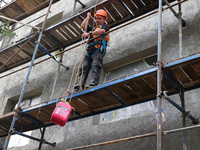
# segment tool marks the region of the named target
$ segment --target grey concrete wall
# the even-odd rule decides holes
[[[57,146],[54,148],[43,144],[42,150],[49,150],[53,149],[58,150],[64,150],[69,148],[113,140],[126,137],[154,132],[156,131],[156,120],[154,111],[149,111],[149,113],[145,115],[136,114],[130,118],[110,123],[98,125],[93,125],[93,117],[91,117],[67,123],[64,127],[54,126],[46,129],[45,138],[48,141],[53,142],[57,142]],[[143,51],[151,48],[157,46],[158,13],[128,26],[111,33],[111,40],[104,61],[105,67],[108,63],[110,67],[114,67],[116,63],[113,63],[131,55],[137,54]],[[191,0],[182,4],[183,18],[187,21],[187,26],[183,28],[183,57],[199,52],[199,37],[200,31],[199,27],[200,23],[200,0]],[[33,67],[27,87],[26,92],[31,91],[38,88],[43,87],[43,91],[41,97],[41,102],[44,102],[50,99],[52,88],[58,65],[53,60],[49,60]],[[178,45],[178,21],[169,10],[163,12],[163,36],[162,59],[164,63],[170,61],[174,60],[179,58]],[[1,79],[0,92],[0,101],[1,105],[0,114],[3,114],[4,109],[8,99],[12,97],[20,94],[26,76],[27,70],[24,70]],[[156,137],[150,137],[148,138],[140,139],[114,144],[93,148],[89,148],[96,150],[156,150]],[[54,98],[58,98],[61,88],[68,88],[68,86],[76,59],[76,55],[80,49],[80,46],[74,49],[65,53],[63,59],[64,64],[68,65],[70,68],[67,72],[62,68],[61,68],[58,82],[56,86]],[[163,101],[163,106],[165,114],[166,120],[163,124],[163,130],[169,130],[174,128],[178,128],[182,126],[181,119],[181,113],[166,101]],[[200,95],[199,89],[198,89],[185,93],[186,105],[186,110],[191,112],[195,117],[200,118],[200,104],[199,99]],[[163,138],[163,150],[182,150],[182,132],[165,135]],[[50,17],[58,13],[63,11],[63,20],[69,17],[73,8],[73,0],[61,0],[61,1],[52,6]],[[187,142],[188,150],[196,150],[200,149],[199,137],[200,129],[194,129],[196,130],[187,131]],[[12,150],[37,150],[39,143],[31,140],[28,145],[23,147],[9,148]],[[18,37],[15,39],[16,41],[27,35],[22,32],[25,28],[28,32],[28,27],[22,27],[17,31]],[[23,20],[25,22],[31,21],[37,16],[47,12],[43,10]],[[84,0],[83,2],[88,7],[96,3],[96,0]],[[180,105],[180,100],[177,94],[170,97]],[[44,19],[43,18],[31,22],[32,25],[37,25]],[[36,130],[31,135],[40,138],[40,131]],[[103,68],[102,72],[101,81],[102,82],[107,68]],[[76,13],[81,10],[81,6],[78,3]],[[190,120],[187,119],[187,126],[192,125]],[[36,60],[37,61],[46,57],[45,55],[44,57]],[[12,71],[19,68],[24,66],[19,67],[12,70]],[[78,61],[80,61],[80,55]]]

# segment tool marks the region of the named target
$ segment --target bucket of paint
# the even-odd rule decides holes
[[[72,107],[70,105],[63,102],[59,102],[53,112],[51,118],[51,122],[52,122],[58,125],[63,126],[65,125],[69,117],[72,110]]]

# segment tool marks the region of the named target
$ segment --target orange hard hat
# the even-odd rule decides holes
[[[108,19],[106,11],[102,9],[101,9],[97,11],[95,15],[96,16],[100,15],[101,16],[105,17],[106,21]]]

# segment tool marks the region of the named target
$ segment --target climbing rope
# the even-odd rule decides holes
[[[72,83],[72,82],[75,72],[77,64],[79,54],[82,48],[83,42],[83,38],[81,44],[81,45],[77,55],[76,58],[75,64],[73,70],[71,77],[70,82],[68,86],[67,92],[65,96],[67,99],[68,94],[69,96],[70,94],[69,90]],[[77,80],[77,76],[78,72],[77,70],[76,74],[73,86],[74,87]],[[71,97],[74,90],[73,88],[72,90],[71,95]],[[81,65],[78,65],[78,70],[80,67],[79,66]],[[82,59],[80,62],[81,64]],[[66,102],[66,99],[65,100]]]
[[[81,88],[82,91],[82,83],[81,82],[83,74],[83,63],[81,63],[82,67],[81,65],[82,69],[82,71],[81,76],[79,80],[79,84]],[[88,45],[87,43],[82,57],[81,62],[83,62],[84,54],[85,56],[87,45]],[[86,24],[85,32],[87,32],[87,31],[89,20],[88,21]],[[93,17],[92,18],[92,13],[90,17],[93,19],[93,27],[97,25],[94,25],[95,21]],[[94,10],[94,15],[96,12],[96,6],[98,2],[98,0],[96,2],[96,4]],[[78,73],[76,77],[78,78],[79,74],[79,72]],[[79,68],[81,67],[77,67]],[[78,68],[78,72],[79,70]],[[88,39],[89,41],[89,38]],[[82,38],[82,40],[83,40],[83,39]],[[88,41],[87,42],[88,44]]]
[[[80,74],[79,70],[80,72],[80,67],[82,68],[81,72],[82,70],[81,75],[81,76],[79,80],[79,84],[81,88],[82,91],[82,85],[81,81],[83,76],[83,59],[86,52],[87,47],[87,43],[86,46],[85,46],[81,60],[79,64],[76,76],[76,81],[77,81],[79,77],[79,72]],[[82,43],[85,39],[83,41],[83,37],[82,39]],[[87,31],[87,26],[86,29]],[[80,65],[81,63],[81,67]],[[88,39],[89,39],[89,38],[88,37]],[[87,42],[88,44],[88,41]],[[83,43],[82,44],[83,46]],[[75,83],[76,83],[76,82],[75,81]],[[74,86],[75,86],[75,85],[74,84]]]
[[[79,77],[80,66],[81,68],[82,66],[82,72],[81,76],[79,80],[79,84],[82,90],[82,83],[81,82],[83,74],[83,60],[86,52],[87,46],[88,45],[87,42],[88,44],[88,40],[85,45],[85,46],[82,56],[80,63],[79,63],[75,77],[75,78],[72,88],[72,92],[70,97],[69,104],[71,102],[74,90],[75,85]],[[80,49],[81,49],[82,45],[83,47],[83,41],[86,40],[82,38],[82,41]],[[68,91],[70,89],[70,85],[69,84]],[[71,76],[71,80],[73,77],[74,76]],[[75,71],[75,66],[74,69]],[[88,39],[89,41],[89,38]]]
[[[81,88],[82,91],[82,84],[81,82],[83,74],[83,68],[84,66],[83,61],[86,51],[88,45],[89,37],[88,38],[88,39],[85,45],[85,48],[83,45],[85,44],[83,44],[85,40],[85,38],[82,38],[82,39],[81,43],[80,48],[76,57],[75,65],[74,66],[71,77],[68,87],[66,91],[65,99],[65,103],[67,101],[67,97],[70,95],[71,95],[69,100],[69,104],[71,102],[74,90],[75,85],[77,82],[77,80],[79,80],[79,84]],[[80,52],[80,50],[81,52],[83,48],[84,49],[82,55],[81,59],[77,68],[76,74],[75,72],[78,60],[78,59]],[[74,75],[75,73],[75,78],[72,86],[72,90],[70,94],[70,90],[69,92],[71,86]],[[76,0],[75,1],[75,2],[72,14],[73,16],[75,8],[76,4]],[[89,19],[86,24],[85,32],[87,32],[87,30]],[[81,66],[82,67],[82,71],[80,79],[79,76],[80,71],[79,73]],[[96,4],[94,10],[94,15],[96,11],[96,6],[98,2],[98,0],[96,2]],[[93,27],[95,22],[93,18]],[[92,16],[91,17],[92,19]]]
[[[94,15],[96,12],[96,8],[98,1],[98,0],[96,2],[96,4],[94,10]],[[94,19],[93,20],[93,28],[95,26],[94,23],[96,23]]]
[[[86,51],[88,45],[88,41],[89,41],[90,37],[88,37],[88,40],[85,45],[85,46],[81,60],[78,66],[75,78],[74,83],[72,87],[72,92],[70,97],[69,102],[70,103],[72,99],[74,88],[75,85],[78,79],[79,78],[79,85],[81,88],[82,91],[82,84],[81,82],[83,74],[83,68],[84,66],[83,61]],[[74,70],[73,73],[71,77],[70,83],[68,87],[68,91],[69,91],[71,83],[72,78],[74,74]],[[80,67],[82,67],[82,71],[80,79],[79,77],[79,73],[80,73],[79,70],[80,72]],[[87,32],[87,26],[88,28],[89,19],[88,22],[86,24],[85,32]],[[94,15],[96,11],[96,6],[98,2],[98,0],[96,2],[96,4],[94,10]],[[83,45],[83,41],[84,41],[86,40],[82,38],[82,41],[80,49],[81,49],[82,45]],[[93,18],[93,28],[94,26],[95,21]],[[75,71],[76,63],[75,65],[74,69]],[[68,94],[66,97],[67,99]],[[92,16],[91,17],[92,19]],[[77,60],[76,61],[77,63]]]

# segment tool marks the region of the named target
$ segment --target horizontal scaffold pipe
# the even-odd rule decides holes
[[[152,136],[156,136],[156,132],[152,133],[141,135],[136,136],[132,137],[130,137],[122,139],[110,141],[101,143],[94,144],[80,147],[68,149],[66,150],[76,150],[89,148],[99,146],[110,144],[121,142],[127,141],[130,140],[142,138]]]
[[[166,131],[164,131],[164,135],[176,132],[190,130],[191,129],[195,129],[200,128],[200,125],[195,125],[193,126],[185,127],[177,129],[170,130]]]
[[[110,33],[119,29],[126,26],[131,24],[135,22],[145,18],[158,12],[158,10],[155,10],[149,13],[147,13],[147,14],[132,20],[128,22],[118,26],[119,27],[116,27],[105,33],[105,34]],[[81,45],[82,44],[88,42],[86,41],[76,44],[73,46],[69,48],[68,48],[61,52],[56,54],[57,55],[61,54],[65,52],[73,49]],[[184,2],[189,1],[187,0],[184,0],[180,1],[176,3],[174,3],[174,4],[167,7],[163,8],[163,11],[175,6]],[[25,69],[29,67],[29,66],[30,65],[26,66],[20,69],[13,72],[7,74],[0,77],[0,79],[7,76],[17,72]],[[40,61],[36,63],[33,64],[36,65],[45,61],[49,59],[54,57],[55,56],[51,56],[47,58]],[[99,36],[96,37],[89,40],[92,40],[99,37]]]
[[[11,19],[7,17],[0,15],[0,18],[6,19],[6,20],[15,22],[20,24],[34,28],[38,30],[40,30],[40,28],[27,24],[13,19]]]
[[[156,132],[152,133],[150,133],[142,135],[135,136],[121,139],[111,141],[105,142],[94,144],[89,145],[80,147],[73,148],[67,149],[65,150],[77,150],[89,148],[94,147],[105,145],[110,144],[121,142],[125,142],[125,141],[137,139],[146,137],[155,136],[156,136]],[[185,131],[187,130],[200,128],[200,125],[194,125],[196,126],[185,127],[177,129],[165,131],[162,133],[165,135],[176,132]]]
[[[17,16],[18,17],[12,18],[15,20],[19,20],[17,19],[26,15],[31,12],[35,11],[35,9],[42,7],[44,7],[42,6],[48,4],[50,0],[49,0],[47,1],[46,1],[29,10],[25,12],[24,13]],[[5,24],[9,23],[10,22],[6,22]],[[0,1],[1,3],[1,0]]]
[[[16,55],[23,49],[23,47],[27,45],[39,32],[38,30],[29,40],[24,43],[26,44],[22,44],[24,45],[20,47],[20,49],[11,56],[0,68],[0,72],[2,68],[3,69],[4,66]]]
[[[29,13],[35,11],[35,9],[42,7],[44,6],[42,5],[45,5],[49,3],[51,1],[49,0],[48,0],[44,2],[29,10],[20,15],[13,19],[15,19],[16,20],[21,17],[28,14]]]

